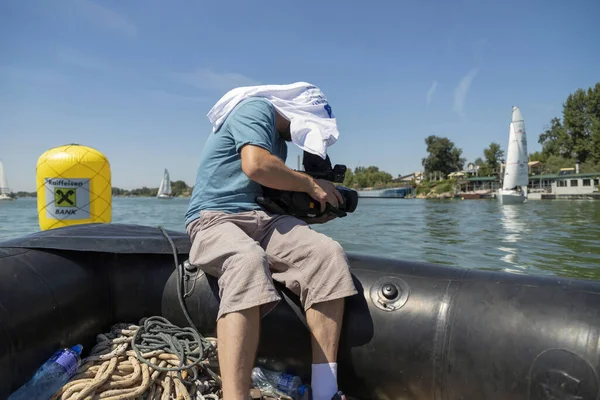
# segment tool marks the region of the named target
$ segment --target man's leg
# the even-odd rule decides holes
[[[329,301],[316,303],[306,311],[306,316],[311,334],[312,356],[313,363],[312,368],[312,378],[311,382],[312,386],[314,400],[330,400],[334,394],[338,391],[337,378],[337,356],[340,332],[342,324],[344,305],[344,299],[336,299]]]
[[[306,312],[307,323],[311,332],[312,358],[314,364],[329,363],[336,363],[339,339],[342,323],[344,308],[344,299],[336,299],[334,300],[314,304]]]
[[[303,222],[291,216],[280,216],[272,219],[264,225],[265,232],[259,241],[268,254],[274,280],[285,282],[286,286],[299,295],[306,312],[307,321],[311,332],[313,361],[311,382],[314,400],[329,400],[337,391],[337,355],[344,308],[344,298],[357,294],[349,269],[348,261],[342,247],[332,239],[311,229]]]
[[[251,371],[253,367],[259,338],[259,307],[253,307],[242,311],[229,313],[221,317],[217,322],[218,354],[220,369],[223,385],[224,400],[248,400],[248,392],[251,382]]]
[[[251,213],[244,213],[229,215],[223,213],[211,212],[201,214],[201,220],[187,229],[193,244],[190,251],[190,262],[208,274],[218,277],[220,303],[217,321],[218,354],[222,380],[224,400],[247,400],[250,386],[250,378],[258,343],[260,314],[275,306],[280,298],[273,285],[270,276],[268,260],[265,251],[247,234],[256,228],[256,216]]]

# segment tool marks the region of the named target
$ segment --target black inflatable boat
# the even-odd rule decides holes
[[[350,395],[359,399],[532,400],[599,399],[600,345],[600,282],[462,269],[349,254],[352,269],[360,294],[348,299],[339,355],[340,386]],[[76,226],[47,231],[0,243],[0,398],[5,398],[28,379],[37,368],[58,348],[81,343],[89,350],[98,333],[104,332],[115,322],[136,322],[144,316],[161,315],[180,326],[188,326],[180,301],[180,297],[195,324],[204,335],[215,331],[218,300],[215,280],[182,263],[176,270],[173,252],[175,247],[180,262],[185,261],[190,244],[185,233],[168,231],[172,244],[159,228],[114,224]],[[310,339],[296,298],[281,288],[284,299],[262,322],[259,356],[284,362],[302,376],[310,374]]]

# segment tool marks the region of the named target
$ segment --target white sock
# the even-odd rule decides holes
[[[313,400],[330,400],[338,392],[337,379],[337,363],[322,363],[320,364],[312,364],[311,389],[312,387]]]

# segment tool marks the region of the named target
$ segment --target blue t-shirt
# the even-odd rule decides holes
[[[262,147],[285,162],[287,157],[287,144],[277,131],[275,125],[275,109],[271,103],[266,100],[258,98],[251,98],[243,101],[235,107],[218,131],[210,134],[201,153],[197,175],[188,209],[185,215],[185,226],[199,217],[200,210],[218,210],[231,213],[261,209],[254,199],[263,194],[260,184],[249,179],[242,169],[240,152],[243,145],[249,144]]]

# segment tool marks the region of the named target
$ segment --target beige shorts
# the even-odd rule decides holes
[[[348,261],[342,247],[337,242],[325,235],[312,230],[305,222],[291,216],[269,214],[263,211],[252,211],[233,214],[207,210],[200,212],[200,217],[188,225],[187,231],[192,243],[188,261],[208,274],[218,278],[220,305],[217,319],[225,314],[260,305],[262,317],[272,310],[281,299],[273,284],[273,280],[283,284],[299,297],[305,311],[316,303],[350,296],[358,293],[354,285],[349,269]]]

